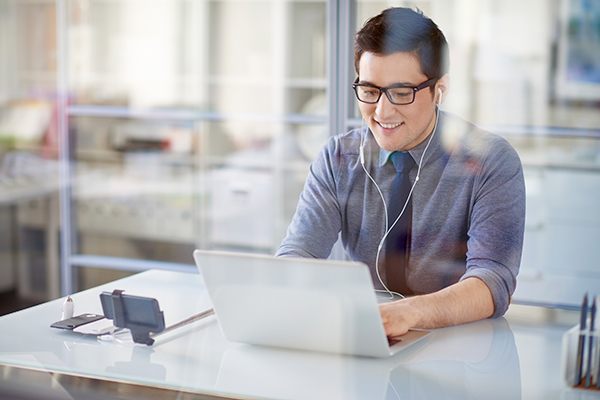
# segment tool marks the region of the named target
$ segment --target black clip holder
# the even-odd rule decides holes
[[[150,333],[161,333],[165,328],[164,314],[159,308],[158,301],[153,298],[142,297],[123,294],[123,290],[115,290],[111,293],[107,292],[100,293],[100,297],[105,318],[113,320],[116,327],[130,329],[132,336],[134,342],[144,344],[150,346],[154,343],[154,339],[150,338]]]

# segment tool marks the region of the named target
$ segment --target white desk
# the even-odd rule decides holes
[[[212,395],[237,398],[286,399],[508,399],[583,399],[583,393],[566,387],[560,375],[561,336],[570,326],[540,322],[512,322],[508,319],[488,320],[434,331],[428,340],[388,359],[370,359],[274,349],[231,343],[224,339],[214,316],[159,337],[153,347],[99,342],[95,338],[50,328],[50,324],[60,318],[61,299],[0,318],[0,362],[4,372],[0,374],[0,398],[4,387],[10,387],[14,367],[52,372],[48,390],[62,390],[57,376],[72,375],[89,378],[203,394],[203,400]],[[125,288],[126,293],[157,298],[165,315],[167,326],[211,306],[199,275],[152,270],[73,295],[77,314],[87,312],[101,313],[99,292]]]

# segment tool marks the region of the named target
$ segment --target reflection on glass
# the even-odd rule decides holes
[[[327,129],[328,58],[339,52],[328,46],[327,1],[207,1],[135,0],[113,1],[76,0],[67,2],[68,16],[65,22],[69,99],[80,114],[99,110],[103,117],[70,119],[77,149],[76,176],[88,176],[74,192],[90,193],[91,182],[105,192],[77,202],[78,227],[83,234],[78,252],[175,261],[195,246],[211,247],[210,232],[220,229],[211,218],[208,188],[227,188],[236,169],[223,175],[225,181],[215,182],[213,170],[231,168],[232,158],[244,159],[236,167],[248,185],[259,167],[271,203],[271,215],[259,229],[263,238],[253,251],[272,251],[285,232],[310,161],[331,132]],[[596,3],[583,0],[523,4],[516,9],[510,1],[467,1],[459,5],[437,0],[401,3],[421,10],[439,23],[451,46],[451,93],[442,108],[508,136],[522,156],[526,168],[529,203],[541,206],[528,208],[528,229],[521,280],[542,281],[560,268],[546,250],[562,237],[572,238],[579,260],[568,262],[575,283],[569,288],[580,288],[583,277],[597,274],[588,261],[599,257],[590,238],[597,237],[600,224],[596,210],[585,200],[597,198],[598,145],[597,30],[591,22],[598,13]],[[58,137],[55,123],[58,49],[55,2],[0,0],[0,156],[26,153],[44,161],[56,160]],[[42,297],[58,292],[58,253],[49,243],[58,238],[50,233],[58,221],[58,199],[39,192],[58,179],[55,169],[43,167],[48,179],[27,180],[10,172],[15,156],[2,161],[3,184],[1,258],[14,268],[0,269],[0,282],[26,296]],[[120,118],[132,109],[196,112],[182,125],[168,118],[154,123],[153,110],[138,120]],[[399,2],[357,1],[355,25]],[[561,135],[578,139],[547,139],[547,130],[530,138],[520,127],[565,127]],[[156,225],[140,236],[137,215],[163,215],[166,226]],[[129,223],[100,229],[102,221],[89,223],[95,213],[106,221],[118,215]],[[561,84],[568,71],[579,85],[565,91]],[[110,195],[116,181],[127,187],[119,197]],[[123,184],[134,175],[143,175],[133,185]],[[241,153],[251,154],[258,148],[251,165]],[[559,196],[560,191],[577,194],[569,199]],[[23,275],[17,284],[16,264]],[[16,251],[26,255],[17,262]],[[354,106],[353,117],[360,116]]]
[[[154,381],[164,381],[167,371],[165,366],[157,363],[152,363],[151,356],[154,351],[148,347],[137,346],[132,349],[131,360],[129,361],[118,361],[114,363],[114,365],[106,368],[106,372],[111,375],[124,376],[131,378],[137,376]]]
[[[506,138],[518,151],[524,167],[527,192],[527,214],[524,248],[515,301],[537,302],[556,305],[578,305],[582,291],[600,291],[600,278],[596,262],[600,253],[594,239],[600,235],[600,214],[594,201],[600,194],[600,114],[599,110],[600,84],[598,79],[599,63],[599,33],[597,23],[599,11],[597,2],[585,0],[567,0],[542,4],[524,3],[516,9],[508,0],[478,2],[469,0],[459,7],[444,1],[419,1],[403,2],[402,6],[417,7],[434,20],[446,35],[450,48],[450,92],[440,109],[456,114]],[[390,1],[357,1],[356,26],[388,7],[400,4]],[[354,99],[352,117],[361,118]],[[350,87],[353,76],[346,84]]]
[[[597,260],[600,253],[593,240],[600,234],[600,214],[595,200],[600,190],[600,140],[580,137],[548,137],[538,136],[522,137],[515,135],[506,135],[519,151],[523,162],[527,189],[527,217],[525,229],[525,244],[521,263],[520,282],[515,293],[515,299],[523,301],[538,301],[550,304],[578,304],[583,290],[595,290],[596,281],[589,278],[597,274]],[[548,288],[561,287],[560,291]],[[567,271],[565,265],[570,265]]]
[[[483,398],[516,399],[521,398],[521,377],[518,354],[513,334],[505,318],[495,320],[485,320],[470,324],[433,331],[429,338],[390,358],[347,357],[322,353],[301,352],[257,346],[240,345],[226,350],[223,356],[216,385],[217,389],[231,393],[243,393],[258,397],[281,398],[293,393],[299,398],[324,399],[405,399],[479,399]]]
[[[556,78],[556,97],[561,100],[569,100],[593,102],[597,102],[600,98],[600,27],[597,22],[600,17],[600,7],[597,2],[588,0],[572,0],[561,2],[561,26],[558,50],[558,63]]]
[[[418,352],[412,355],[399,367],[392,371],[390,378],[390,388],[400,398],[423,399],[437,398],[456,399],[521,399],[521,376],[519,358],[513,334],[505,318],[483,320],[475,323],[433,331],[429,343]]]

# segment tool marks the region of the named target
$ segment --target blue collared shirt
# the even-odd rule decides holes
[[[479,277],[491,290],[495,307],[494,318],[503,315],[510,304],[510,298],[515,289],[522,251],[525,216],[525,189],[522,166],[517,153],[507,141],[496,135],[484,131],[453,115],[442,112],[437,130],[423,142],[409,151],[416,164],[409,174],[413,184],[422,159],[420,175],[412,196],[412,230],[410,259],[407,271],[407,284],[415,294],[432,293],[468,277]],[[361,137],[364,142],[364,167],[374,179],[388,202],[396,171],[389,158],[390,153],[379,147],[367,127],[332,137],[312,164],[292,222],[276,256],[328,258],[340,232],[345,251],[352,260],[362,261],[369,266],[375,287],[381,288],[375,265],[379,246],[385,231],[386,215],[385,207],[376,186],[365,173],[360,160]],[[381,263],[386,248],[383,244],[379,260],[380,275],[386,280]]]

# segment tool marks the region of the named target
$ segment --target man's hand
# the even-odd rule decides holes
[[[391,337],[403,335],[411,328],[424,329],[433,329],[475,321],[489,317],[494,313],[494,305],[490,290],[484,282],[477,278],[469,278],[434,293],[411,297],[393,302],[379,305],[386,335]]]
[[[390,337],[400,336],[408,332],[409,329],[417,326],[420,318],[418,316],[418,309],[411,305],[407,298],[393,302],[381,304],[379,306],[386,335]]]

